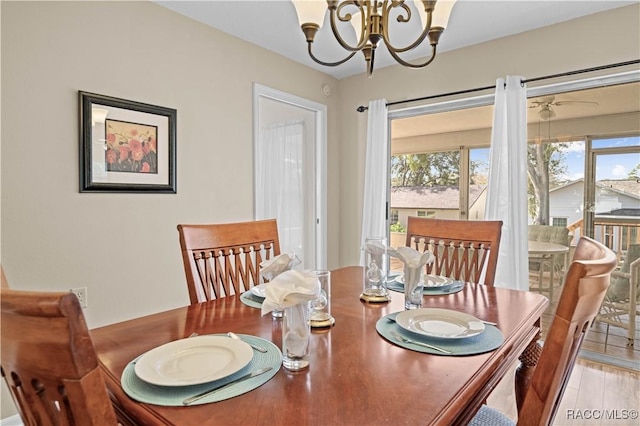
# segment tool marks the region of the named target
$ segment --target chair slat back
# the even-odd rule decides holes
[[[25,425],[117,425],[116,416],[111,404],[86,323],[76,296],[67,292],[52,293],[21,291],[1,288],[1,371]]]
[[[260,263],[280,254],[280,248],[276,219],[267,220],[220,224],[186,225],[181,223],[178,228],[183,261],[191,304],[233,295],[238,295],[260,283]]]
[[[586,237],[582,237],[578,243],[564,286],[537,365],[532,377],[530,386],[526,393],[518,418],[518,425],[545,425],[552,424],[582,343],[601,305],[610,282],[610,275],[616,265],[616,255],[604,245]]]
[[[434,263],[427,265],[426,273],[445,276],[458,280],[469,282],[479,283],[484,269],[484,284],[492,286],[495,278],[502,226],[502,221],[470,221],[424,218],[410,216],[408,219],[406,245],[422,252],[429,250],[435,255]]]

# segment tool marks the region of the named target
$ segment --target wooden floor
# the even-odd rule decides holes
[[[605,425],[628,426],[636,426],[640,424],[637,414],[640,409],[640,373],[616,368],[602,364],[579,360],[575,366],[554,422],[553,426],[564,426],[585,425],[596,426]],[[517,417],[517,412],[514,391],[515,364],[511,375],[506,376],[486,401],[489,406],[501,411],[515,421]]]
[[[632,365],[634,369],[640,372],[640,318],[636,318],[636,327],[635,338],[633,342],[633,346],[628,346],[627,330],[613,325],[609,326],[607,338],[607,324],[601,323],[596,321],[592,326],[583,343],[582,350],[591,352],[596,355],[601,355],[598,362],[614,365]],[[542,329],[543,339],[550,325],[560,291],[556,290],[554,293],[554,299],[545,312],[542,318]],[[543,294],[548,297],[548,293]],[[640,421],[636,424],[640,425]],[[615,362],[618,360],[622,362]]]
[[[583,344],[582,349],[600,356],[597,362],[586,360],[582,355],[575,365],[553,425],[560,426],[588,425],[593,426],[607,425],[626,426],[640,426],[638,415],[640,409],[640,345],[637,331],[633,347],[627,346],[626,330],[610,326],[606,347],[605,342],[607,329],[606,324],[594,323]],[[488,405],[501,411],[515,421],[518,417],[513,389],[516,364],[510,373],[496,388],[487,401]],[[550,324],[556,304],[554,299],[542,318],[543,338]],[[619,368],[620,364],[633,366],[633,368]],[[640,329],[639,323],[635,330]]]

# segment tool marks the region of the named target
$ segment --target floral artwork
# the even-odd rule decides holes
[[[106,170],[112,172],[125,172],[158,174],[157,151],[157,135],[158,131],[157,127],[142,124],[108,119],[105,120],[106,142],[106,149],[105,156]]]

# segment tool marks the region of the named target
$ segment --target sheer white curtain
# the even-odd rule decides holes
[[[305,125],[304,121],[293,121],[273,124],[263,128],[258,146],[256,170],[257,175],[256,200],[256,219],[277,218],[281,252],[294,251],[301,259],[305,259],[304,246],[304,177],[303,173],[304,157],[304,145]]]
[[[499,287],[528,290],[528,277],[527,220],[527,188],[526,89],[521,82],[522,76],[507,76],[506,81],[502,78],[497,79],[496,88],[492,137],[491,143],[487,203],[485,214],[486,220],[503,220],[503,225],[501,242],[494,285]]]
[[[386,226],[386,210],[388,159],[388,113],[385,98],[369,102],[368,109],[368,115],[367,138],[365,160],[365,169],[364,192],[362,223],[361,246],[362,248],[367,237],[386,237],[387,233]],[[361,252],[361,263],[365,261]]]

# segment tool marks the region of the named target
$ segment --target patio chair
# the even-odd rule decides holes
[[[609,329],[611,325],[625,329],[627,332],[627,346],[633,348],[636,331],[636,319],[640,314],[640,244],[631,244],[627,251],[621,268],[612,273],[611,287],[609,289],[602,304],[597,320],[607,324],[605,342],[605,349],[608,343]]]
[[[554,304],[554,292],[555,288],[561,287],[568,267],[568,255],[555,255],[550,258],[542,255],[532,254],[529,257],[529,276],[535,280],[530,283],[530,290],[542,293],[545,292],[549,294],[549,300]],[[553,243],[569,247],[573,237],[566,227],[543,225],[528,225],[528,240]],[[545,280],[545,273],[549,279]]]
[[[260,284],[260,263],[280,254],[280,248],[276,219],[220,224],[190,225],[178,225],[180,244],[191,305],[197,303],[231,295],[239,295],[254,286]]]
[[[610,276],[617,262],[615,253],[600,243],[583,236],[578,243],[573,260],[567,273],[565,283],[536,367],[533,373],[530,383],[518,412],[518,425],[552,425],[555,416],[584,338],[597,314],[610,283]],[[469,424],[473,426],[486,425],[496,426],[513,425],[512,421],[502,413],[485,405],[479,411]]]
[[[502,221],[471,221],[424,218],[409,216],[407,225],[406,246],[412,247],[419,251],[431,251],[435,257],[435,261],[427,267],[427,274],[443,275],[451,278],[468,282],[479,283],[484,269],[485,273],[483,283],[492,287],[495,278],[502,227]]]

